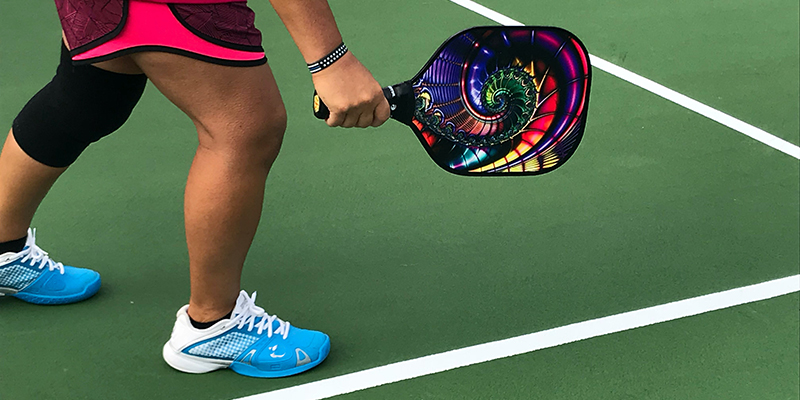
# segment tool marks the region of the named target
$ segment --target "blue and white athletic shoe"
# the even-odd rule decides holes
[[[267,378],[284,377],[300,373],[319,365],[327,356],[330,349],[330,340],[328,336],[320,332],[301,329],[266,313],[264,309],[255,305],[256,292],[251,298],[245,291],[241,291],[230,319],[225,319],[206,329],[197,329],[192,326],[187,311],[188,305],[179,309],[170,340],[163,346],[163,357],[170,366],[180,371],[190,373],[204,373],[228,367],[241,375]]]
[[[48,305],[67,304],[84,300],[94,295],[99,290],[101,283],[100,275],[95,271],[63,265],[52,260],[47,253],[35,244],[35,230],[29,229],[27,241],[23,250],[18,253],[5,253],[0,256],[0,296],[9,295],[30,303]]]

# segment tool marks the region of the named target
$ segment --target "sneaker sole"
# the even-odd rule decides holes
[[[24,291],[13,294],[11,296],[27,302],[29,303],[41,305],[60,305],[73,303],[85,300],[95,295],[99,290],[101,286],[101,279],[99,274],[96,279],[88,285],[84,291],[80,293],[68,296],[50,296],[25,293]]]
[[[241,375],[252,377],[267,378],[274,378],[285,377],[298,374],[306,371],[318,365],[327,358],[330,350],[330,339],[327,339],[320,349],[320,355],[319,359],[313,362],[286,370],[278,371],[266,371],[260,370],[251,365],[242,363],[209,359],[188,355],[180,352],[172,348],[168,343],[164,345],[162,353],[164,360],[173,368],[181,372],[197,374],[210,372],[221,369],[228,368]]]

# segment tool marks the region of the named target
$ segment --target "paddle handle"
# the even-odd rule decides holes
[[[411,125],[414,111],[414,96],[413,89],[410,82],[403,82],[396,85],[383,88],[383,93],[390,105],[391,118],[392,118],[407,125]],[[330,115],[330,111],[319,96],[315,90],[313,97],[313,113],[315,117],[322,120],[326,120]]]

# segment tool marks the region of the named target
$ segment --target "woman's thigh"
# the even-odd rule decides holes
[[[141,52],[130,56],[137,65],[166,97],[189,116],[197,126],[202,140],[222,141],[235,144],[238,140],[250,144],[254,140],[281,140],[286,121],[285,110],[275,79],[268,64],[249,67],[236,67],[213,64],[187,57],[163,52]]]

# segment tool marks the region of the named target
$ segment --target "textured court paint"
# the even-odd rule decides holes
[[[616,315],[573,324],[544,331],[427,356],[281,390],[247,397],[238,400],[276,400],[283,399],[306,400],[319,400],[374,387],[513,356],[642,327],[772,298],[800,291],[800,274],[790,277],[718,293],[711,294]]]
[[[257,24],[269,39],[265,46],[289,110],[289,131],[267,187],[265,213],[246,267],[244,289],[259,291],[259,303],[296,325],[326,331],[333,339],[331,356],[317,369],[283,380],[244,379],[228,370],[200,376],[175,373],[160,360],[159,347],[167,340],[176,310],[188,299],[188,275],[182,225],[182,188],[196,142],[190,121],[150,86],[126,127],[91,147],[58,183],[35,219],[41,244],[58,259],[101,270],[105,286],[94,300],[70,307],[40,308],[0,298],[0,377],[3,399],[225,399],[265,392],[413,358],[799,273],[800,177],[794,159],[607,74],[597,73],[586,140],[571,161],[554,173],[532,179],[469,179],[449,176],[428,160],[414,136],[400,125],[364,130],[327,129],[309,115],[311,82],[302,59],[266,2],[252,2],[258,13]],[[514,7],[528,14],[523,20],[568,27],[608,60],[607,37],[621,31],[630,41],[625,66],[676,89],[687,80],[697,92],[679,89],[696,99],[736,85],[754,99],[719,108],[777,134],[788,130],[768,121],[794,123],[774,116],[798,114],[784,99],[797,95],[784,70],[773,70],[758,84],[740,77],[741,69],[728,68],[710,76],[695,56],[673,66],[655,61],[642,67],[626,63],[665,54],[657,37],[639,45],[619,15],[630,16],[628,9],[563,0],[537,15],[522,1]],[[446,37],[466,27],[485,24],[487,19],[448,2],[337,0],[331,1],[351,50],[385,84],[414,73]],[[8,127],[14,114],[52,75],[58,55],[58,22],[51,4],[3,1],[0,6],[0,123]],[[761,8],[749,7],[741,26],[759,26],[750,40],[718,43],[718,52],[705,55],[719,64],[738,51],[741,65],[757,65],[766,43],[774,55],[789,53],[791,46],[772,45],[787,23],[760,24],[772,17]],[[723,4],[695,4],[669,23],[678,32],[691,29],[716,38],[691,16],[696,12],[711,22],[729,19],[730,13],[709,14],[709,9]],[[785,364],[751,371],[754,380],[787,375]],[[548,361],[548,368],[559,371],[573,364],[569,357]],[[745,355],[768,357],[771,350],[758,346]],[[528,370],[542,367],[536,359],[523,356]],[[498,204],[495,193],[506,193],[500,206],[486,210],[482,204]],[[671,3],[625,6],[660,10]],[[36,371],[38,386],[24,385],[32,371]],[[731,378],[731,390],[748,382]],[[690,50],[698,42],[681,38]],[[709,148],[708,134],[717,139]]]
[[[596,56],[592,54],[591,58],[593,66],[670,101],[715,121],[750,137],[760,142],[795,158],[800,160],[800,147],[760,129],[666,87]],[[449,0],[501,24],[515,26],[523,24],[470,0]]]
[[[336,400],[413,399],[437,400],[468,399],[472,400],[523,399],[572,400],[579,399],[608,400],[631,399],[715,399],[738,400],[800,398],[800,365],[797,358],[800,329],[796,315],[800,302],[800,296],[794,294],[645,328],[634,330],[514,357],[335,397]]]
[[[764,144],[800,160],[800,147],[749,124],[699,102],[664,86],[597,57],[592,58],[593,65],[618,77],[668,100],[724,125]]]

